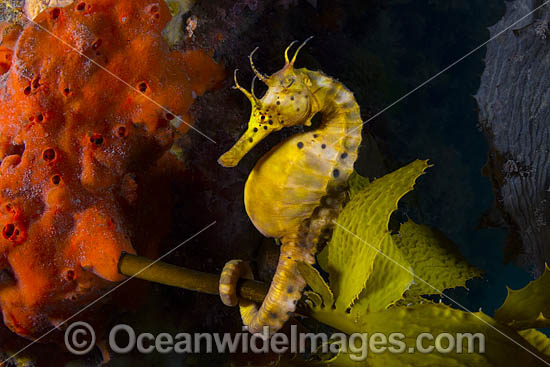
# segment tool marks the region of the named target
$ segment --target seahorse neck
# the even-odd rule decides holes
[[[359,107],[352,93],[340,82],[318,71],[310,71],[306,71],[312,82],[310,91],[314,98],[312,112],[316,113],[319,112],[322,116],[321,130],[339,130],[345,134],[352,133],[360,136],[362,122],[360,116]]]

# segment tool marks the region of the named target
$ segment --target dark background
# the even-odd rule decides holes
[[[272,240],[263,239],[247,218],[243,203],[244,182],[254,164],[263,153],[293,131],[275,134],[247,155],[238,167],[231,169],[221,168],[215,161],[239,138],[248,121],[250,106],[244,95],[231,89],[233,69],[239,68],[241,84],[247,88],[252,77],[246,56],[257,46],[256,66],[268,75],[282,68],[284,48],[292,41],[315,37],[301,52],[296,66],[319,70],[340,80],[356,95],[364,122],[490,38],[487,28],[504,15],[504,0],[379,0],[317,1],[293,0],[201,0],[185,17],[196,15],[199,21],[195,39],[186,43],[183,48],[201,47],[213,49],[215,58],[227,66],[228,78],[222,87],[201,97],[192,109],[196,127],[217,141],[215,145],[191,130],[179,143],[184,149],[186,173],[174,186],[173,229],[166,241],[166,252],[216,219],[216,225],[166,258],[166,262],[218,274],[225,262],[233,258],[251,260],[260,280],[269,281],[279,252]],[[356,168],[363,176],[378,177],[418,159],[430,159],[434,166],[419,180],[415,191],[402,200],[399,216],[439,229],[453,240],[470,263],[485,271],[484,278],[468,282],[468,289],[462,288],[446,292],[472,312],[481,308],[491,316],[506,298],[506,285],[517,290],[533,279],[528,272],[512,264],[504,264],[505,230],[483,229],[480,225],[494,198],[489,180],[480,173],[487,160],[488,144],[479,129],[474,95],[478,90],[485,52],[483,48],[365,125],[364,138]],[[153,284],[147,296],[129,300],[133,307],[114,315],[112,324],[127,323],[140,332],[223,332],[241,330],[237,308],[226,308],[216,297]],[[224,356],[131,355],[114,357],[111,366],[161,366],[208,365],[227,360]],[[234,363],[247,362],[233,355]]]
[[[205,47],[214,45],[215,56],[230,71],[239,67],[241,84],[247,87],[252,77],[246,56],[257,46],[261,47],[255,57],[257,67],[267,75],[278,70],[283,66],[283,51],[291,41],[315,37],[301,53],[296,66],[320,70],[340,80],[355,93],[365,121],[490,38],[487,27],[495,23],[504,13],[504,1],[446,0],[382,0],[318,1],[316,8],[309,1],[219,1],[200,2],[192,11],[200,19],[195,44]],[[402,200],[399,215],[439,229],[453,240],[470,263],[485,271],[484,278],[468,282],[468,287],[447,291],[450,296],[472,311],[481,308],[491,316],[506,298],[506,285],[516,290],[526,285],[532,278],[528,272],[512,264],[505,265],[503,255],[506,231],[497,229],[482,229],[480,225],[494,198],[490,181],[480,173],[487,159],[488,145],[478,126],[476,103],[473,96],[478,90],[485,52],[483,48],[367,124],[356,168],[363,176],[378,177],[416,160],[429,158],[434,165],[419,181],[415,191]],[[245,97],[232,89],[230,76],[223,87],[202,97],[194,107],[195,126],[217,140],[215,146],[193,131],[181,141],[186,156],[187,176],[178,187],[174,213],[175,228],[167,244],[173,246],[214,220],[216,226],[182,248],[165,261],[204,271],[220,272],[225,261],[234,258],[251,260],[261,280],[269,281],[278,256],[277,247],[260,236],[248,220],[242,203],[244,183],[252,167],[262,154],[293,131],[276,134],[261,144],[234,169],[221,168],[215,160],[233,144],[245,128],[248,121],[250,106]],[[238,310],[224,307],[216,297],[154,285],[146,307],[125,315],[131,325],[137,325],[144,331],[238,331],[240,326]],[[157,356],[150,356],[145,363],[177,364],[176,359],[183,359],[186,364],[204,364],[224,360],[222,356]],[[120,365],[129,360],[135,366],[137,356],[119,358]],[[217,43],[212,41],[216,33],[224,34],[224,41]],[[232,356],[234,362],[247,362]]]
[[[320,70],[340,80],[356,94],[364,122],[490,38],[487,26],[494,24],[504,13],[504,1],[410,1],[404,0],[382,1],[318,1],[316,8],[308,1],[256,2],[245,0],[227,4],[223,1],[212,2],[207,6],[200,3],[193,11],[212,20],[201,28],[208,34],[215,28],[226,35],[226,41],[216,47],[216,56],[231,70],[239,67],[241,84],[247,87],[252,76],[246,56],[257,46],[261,47],[255,56],[256,67],[268,74],[279,70],[283,64],[283,51],[292,40],[303,40],[312,35],[316,37],[301,52],[296,66]],[[456,243],[469,262],[486,271],[484,279],[470,282],[468,291],[461,289],[452,292],[453,297],[471,310],[481,307],[491,315],[506,297],[506,285],[515,288],[523,287],[531,278],[529,273],[511,264],[504,265],[503,249],[506,232],[498,229],[482,229],[480,225],[494,198],[489,180],[480,173],[487,159],[487,143],[478,126],[476,103],[473,96],[478,90],[485,52],[484,47],[365,125],[364,141],[356,168],[364,176],[379,177],[417,159],[429,158],[434,165],[402,203],[400,215],[441,230]],[[195,193],[193,201],[185,200],[183,215],[200,208],[194,229],[199,229],[214,217],[218,220],[217,228],[181,251],[184,258],[212,258],[211,269],[218,270],[229,257],[245,258],[259,262],[260,272],[270,263],[264,261],[265,244],[248,221],[242,203],[244,181],[257,159],[273,145],[292,132],[283,132],[268,139],[245,158],[237,168],[227,169],[216,165],[216,159],[234,143],[247,125],[250,107],[246,97],[231,89],[232,79],[224,87],[203,97],[195,108],[196,126],[214,137],[218,144],[214,146],[195,133],[187,137],[186,153],[192,185],[187,188]],[[182,232],[192,234],[188,222],[180,221]],[[197,261],[189,261],[189,266],[197,265]]]
[[[296,66],[320,70],[340,80],[355,93],[365,121],[490,38],[487,27],[495,23],[504,13],[504,2],[495,0],[483,1],[466,0],[318,1],[316,8],[308,1],[221,1],[199,3],[192,11],[201,19],[206,19],[197,30],[197,44],[212,44],[212,32],[224,33],[225,40],[215,46],[215,55],[230,71],[239,67],[241,84],[247,87],[252,76],[246,56],[257,46],[261,47],[255,57],[257,67],[269,75],[283,66],[283,51],[291,41],[315,37],[301,53]],[[363,176],[378,177],[418,159],[429,158],[434,165],[419,181],[415,190],[402,201],[399,215],[439,229],[455,242],[469,262],[485,271],[484,278],[468,282],[468,289],[460,288],[446,293],[470,310],[477,311],[480,307],[491,316],[506,298],[506,285],[516,290],[532,279],[528,272],[512,264],[505,265],[503,252],[506,234],[505,230],[480,228],[483,216],[491,206],[494,198],[490,181],[480,173],[487,159],[487,143],[478,126],[476,103],[473,96],[478,90],[485,52],[483,48],[367,124],[363,144],[356,167]],[[196,127],[213,137],[218,143],[213,145],[197,134],[191,133],[182,142],[185,151],[188,177],[179,189],[181,194],[175,210],[176,226],[172,240],[173,245],[214,220],[219,221],[214,228],[185,246],[167,261],[204,271],[219,272],[225,261],[234,258],[251,260],[261,279],[268,282],[279,253],[271,240],[264,240],[249,222],[242,203],[244,182],[254,164],[269,148],[292,132],[280,132],[260,145],[235,168],[228,169],[217,166],[216,159],[233,144],[245,128],[248,121],[250,106],[245,97],[230,88],[233,81],[229,78],[222,89],[205,95],[195,106]],[[165,315],[173,315],[175,303],[182,313],[182,318],[166,317],[180,329],[217,331],[238,330],[240,322],[237,310],[224,308],[216,297],[201,295],[160,286],[152,286],[157,299],[164,299]],[[196,363],[207,363],[203,356]]]
[[[252,77],[246,56],[257,46],[261,47],[255,57],[257,67],[267,75],[278,70],[283,66],[283,51],[291,41],[315,37],[301,53],[296,66],[320,70],[340,80],[355,93],[365,121],[490,38],[487,27],[495,23],[504,13],[504,1],[486,1],[462,0],[318,1],[315,8],[309,1],[218,1],[199,3],[192,11],[202,22],[197,31],[197,45],[215,45],[215,55],[230,71],[239,67],[241,84],[247,87]],[[478,90],[485,52],[483,48],[367,124],[356,168],[363,176],[378,177],[416,160],[429,158],[434,165],[419,181],[415,191],[402,200],[399,215],[439,229],[455,242],[469,262],[485,271],[484,278],[468,282],[468,287],[447,291],[450,296],[472,311],[481,308],[491,316],[506,298],[506,285],[517,290],[533,279],[528,272],[512,264],[505,265],[503,255],[506,231],[498,229],[484,229],[480,226],[494,199],[490,181],[480,173],[487,160],[488,145],[478,126],[476,103],[473,96]],[[258,146],[234,169],[217,166],[216,159],[232,145],[244,130],[248,121],[250,106],[244,95],[231,89],[232,81],[229,77],[224,87],[201,98],[194,108],[197,127],[216,140],[218,144],[213,145],[197,134],[191,133],[182,142],[185,151],[188,177],[179,189],[180,195],[175,211],[176,225],[171,242],[176,244],[215,219],[219,221],[214,228],[185,246],[167,261],[204,271],[219,272],[225,261],[234,258],[250,259],[261,279],[268,282],[279,253],[272,241],[263,239],[249,222],[242,203],[244,182],[254,164],[269,148],[292,132],[280,132]],[[165,315],[173,315],[174,303],[184,315],[181,319],[173,316],[168,319],[179,328],[218,331],[237,330],[240,324],[237,310],[224,308],[217,298],[153,285],[157,299],[164,299]],[[222,33],[225,41],[215,44],[212,33]],[[204,358],[199,358],[196,363],[205,363]],[[263,90],[257,86],[259,96]]]

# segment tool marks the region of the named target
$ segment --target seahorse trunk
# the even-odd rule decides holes
[[[271,330],[277,330],[287,321],[306,284],[296,268],[297,261],[313,263],[317,245],[324,235],[330,234],[345,197],[347,180],[352,171],[361,139],[361,120],[358,106],[351,92],[340,83],[318,72],[309,72],[309,76],[318,89],[314,96],[319,103],[322,122],[318,129],[294,135],[275,147],[258,162],[249,176],[245,189],[245,205],[249,216],[256,227],[266,236],[282,239],[281,253],[278,266],[265,301],[259,309],[255,306],[242,309],[243,320],[253,332],[262,331],[262,325],[269,325]]]

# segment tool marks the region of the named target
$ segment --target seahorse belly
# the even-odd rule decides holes
[[[298,134],[276,146],[257,163],[250,175],[245,186],[245,204],[248,215],[258,230],[268,237],[281,238],[298,232],[302,223],[307,219],[311,218],[315,209],[321,205],[322,198],[327,195],[329,185],[345,185],[348,177],[351,172],[356,155],[356,147],[346,154],[343,142],[335,139],[317,130],[317,131]],[[346,155],[342,158],[343,151]]]

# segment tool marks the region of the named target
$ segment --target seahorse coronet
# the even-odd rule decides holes
[[[252,333],[260,333],[266,325],[271,334],[280,329],[294,311],[306,283],[296,267],[298,260],[313,264],[318,243],[326,240],[346,198],[347,179],[352,172],[361,138],[362,123],[358,105],[352,93],[343,84],[319,71],[311,71],[306,68],[296,69],[294,65],[298,54],[309,39],[298,47],[291,60],[288,54],[295,41],[285,51],[285,64],[283,68],[270,76],[263,75],[255,67],[252,59],[255,49],[249,57],[252,69],[257,77],[269,87],[262,98],[255,96],[253,83],[250,92],[240,86],[235,72],[235,88],[243,92],[253,105],[247,129],[233,147],[219,158],[218,162],[224,167],[234,167],[259,142],[271,133],[290,126],[301,125],[310,126],[314,116],[319,113],[322,121],[316,129],[296,134],[276,145],[258,161],[247,179],[244,197],[247,214],[255,226],[263,235],[282,240],[278,265],[267,295],[261,306],[241,300],[240,305],[242,319]],[[220,291],[222,298],[227,298],[227,293],[236,293],[235,287],[226,286],[238,271],[233,261],[222,272]]]

